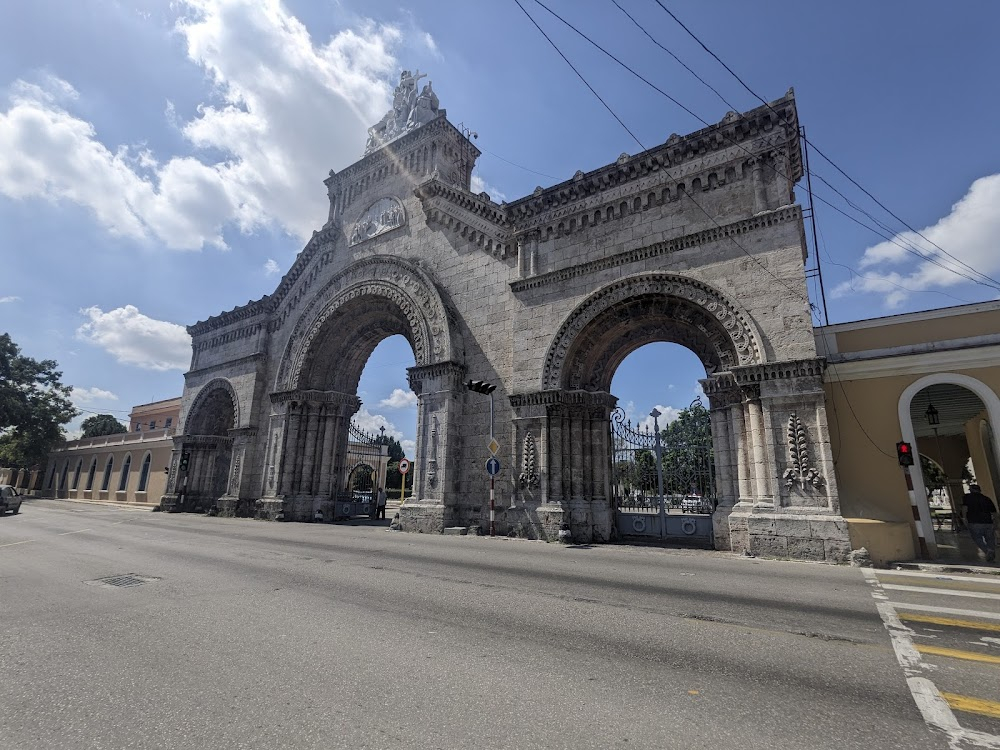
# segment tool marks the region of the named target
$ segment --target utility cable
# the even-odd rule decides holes
[[[873,233],[909,252],[924,261],[929,262],[945,271],[953,273],[969,281],[989,287],[1000,292],[1000,281],[993,284],[987,284],[960,271],[945,265],[933,256],[922,252],[914,246],[909,248],[903,245],[892,236],[897,234],[888,228],[884,229],[890,236],[885,235],[852,216],[821,196],[814,193],[816,199]],[[561,16],[547,6],[540,0],[534,0],[537,4],[589,43],[651,88],[659,93],[707,127],[712,125],[675,98],[654,84]],[[860,211],[881,226],[880,222],[869,214],[856,206],[839,191],[834,188],[824,179],[819,178],[813,170],[811,173],[830,187],[853,208]],[[722,136],[732,144],[749,155],[754,156],[753,152],[729,136],[724,131],[720,131]],[[791,181],[789,176],[782,173],[773,165],[769,163],[764,163],[767,167],[786,180]],[[768,108],[783,120],[786,119],[767,104]],[[988,279],[985,275],[972,269],[976,273]]]
[[[921,233],[892,211],[883,203],[847,173],[810,140],[806,139],[807,143],[826,161],[881,208],[893,218],[916,235],[948,257],[975,274],[984,278],[991,282],[993,288],[1000,289],[1000,282],[959,259]],[[671,11],[665,6],[661,0],[654,0],[664,11],[714,59],[724,68],[751,94],[782,120],[781,114],[775,111],[765,99],[758,94],[738,75],[710,49]]]
[[[642,150],[647,150],[642,143],[613,110],[589,83],[552,40],[523,6],[519,0],[514,1],[531,22],[574,72],[587,87],[637,143]]]

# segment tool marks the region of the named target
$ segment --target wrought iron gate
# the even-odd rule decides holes
[[[658,423],[659,411],[653,410],[654,426],[652,430],[633,427],[620,407],[612,412],[610,423],[612,453],[611,458],[612,495],[619,534],[623,537],[648,538],[713,547],[712,515],[716,504],[714,460],[710,438],[695,439],[666,430],[661,431]],[[697,398],[690,408],[704,409]]]
[[[345,485],[337,492],[334,519],[358,516],[373,516],[376,488],[375,483],[384,459],[386,448],[380,437],[366,431],[352,421],[349,425],[349,436],[345,464]]]

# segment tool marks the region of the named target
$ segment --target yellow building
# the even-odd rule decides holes
[[[50,453],[40,494],[46,497],[70,499],[115,501],[125,503],[158,503],[166,487],[167,473],[181,406],[180,397],[134,407],[130,415],[130,431],[119,434],[72,440]]]
[[[1000,459],[994,434],[1000,418],[1000,304],[995,301],[826,326],[816,329],[817,349],[828,361],[825,383],[827,411],[842,512],[848,523],[852,547],[867,547],[876,563],[921,558],[974,562],[982,558],[964,533],[952,529],[952,507],[961,508],[964,480],[973,477],[994,500],[1000,487]],[[918,461],[910,472],[912,493],[897,458],[896,443],[903,441],[944,471],[947,487],[931,500]]]

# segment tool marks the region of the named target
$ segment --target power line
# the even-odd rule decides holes
[[[806,140],[808,144],[825,160],[847,179],[894,219],[916,235],[948,257],[974,273],[990,281],[995,289],[1000,289],[1000,282],[993,278],[977,270],[970,265],[959,259],[932,241],[892,211],[883,203],[848,174],[810,140]],[[738,75],[710,49],[672,12],[665,6],[661,0],[654,0],[662,9],[712,57],[730,73],[746,90],[780,118],[780,113],[776,112],[765,99],[758,94]],[[968,279],[981,283],[973,279]]]
[[[513,0],[538,30],[587,87],[637,143],[642,150],[646,150],[645,146],[641,142],[589,83],[539,25],[523,6],[519,0]]]
[[[486,153],[510,165],[528,172],[557,181],[561,179],[561,178],[534,170],[509,160],[487,149],[483,148],[482,150]]]
[[[758,265],[770,276],[795,296],[804,301],[808,308],[812,310],[812,304],[808,297],[802,295],[799,291],[788,286],[781,278],[777,276],[733,237],[727,233],[726,237],[741,250],[744,254]],[[545,37],[549,42],[584,82],[591,91],[599,98],[598,94],[582,76],[548,36],[542,30],[521,4],[519,0],[513,0],[529,18],[535,26]],[[692,202],[712,223],[715,227],[721,230],[722,226],[718,222],[692,195],[685,190],[679,191]],[[548,8],[538,0],[535,2],[594,45],[613,58],[618,59],[602,48],[596,43]],[[652,86],[697,118],[700,118],[660,89],[643,78],[646,83]],[[626,130],[629,130],[614,111],[614,118],[619,121]],[[629,68],[630,71],[641,78],[639,74]],[[607,108],[608,105],[601,99]],[[625,65],[619,61],[620,64]]]
[[[922,252],[914,246],[908,247],[902,244],[894,238],[897,233],[885,226],[867,212],[859,208],[838,190],[831,185],[824,179],[820,178],[814,171],[810,173],[820,179],[843,199],[853,208],[864,214],[878,225],[883,227],[884,231],[888,232],[890,236],[885,235],[856,218],[850,215],[820,195],[815,195],[816,199],[830,207],[837,212],[887,241],[914,255],[924,261],[931,263],[945,271],[953,273],[969,281],[983,285],[994,289],[1000,292],[1000,282],[995,282],[992,284],[987,284],[960,271],[945,265],[940,261],[932,256]],[[544,4],[541,0],[535,0],[536,4],[541,7],[589,43],[648,86],[662,95],[701,123],[706,127],[710,127],[710,123],[665,91],[650,81],[595,41],[564,18]],[[729,136],[724,131],[720,134],[732,144],[752,157],[754,154],[750,150]],[[791,182],[790,177],[780,172],[774,165],[764,162],[766,166],[779,176]],[[776,112],[766,101],[765,104],[779,119],[784,120],[784,116],[780,113]],[[969,268],[974,272],[985,278],[990,278],[970,267]],[[808,145],[812,145],[812,141],[807,141]],[[672,56],[677,57],[664,48]],[[520,7],[520,2],[516,1]],[[578,71],[576,75],[580,75]],[[618,119],[617,115],[614,116]]]

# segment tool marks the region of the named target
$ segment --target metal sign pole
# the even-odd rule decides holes
[[[495,475],[491,474],[490,479],[490,537],[495,536]],[[494,439],[494,405],[492,391],[489,395],[490,403],[490,437],[492,446]]]

